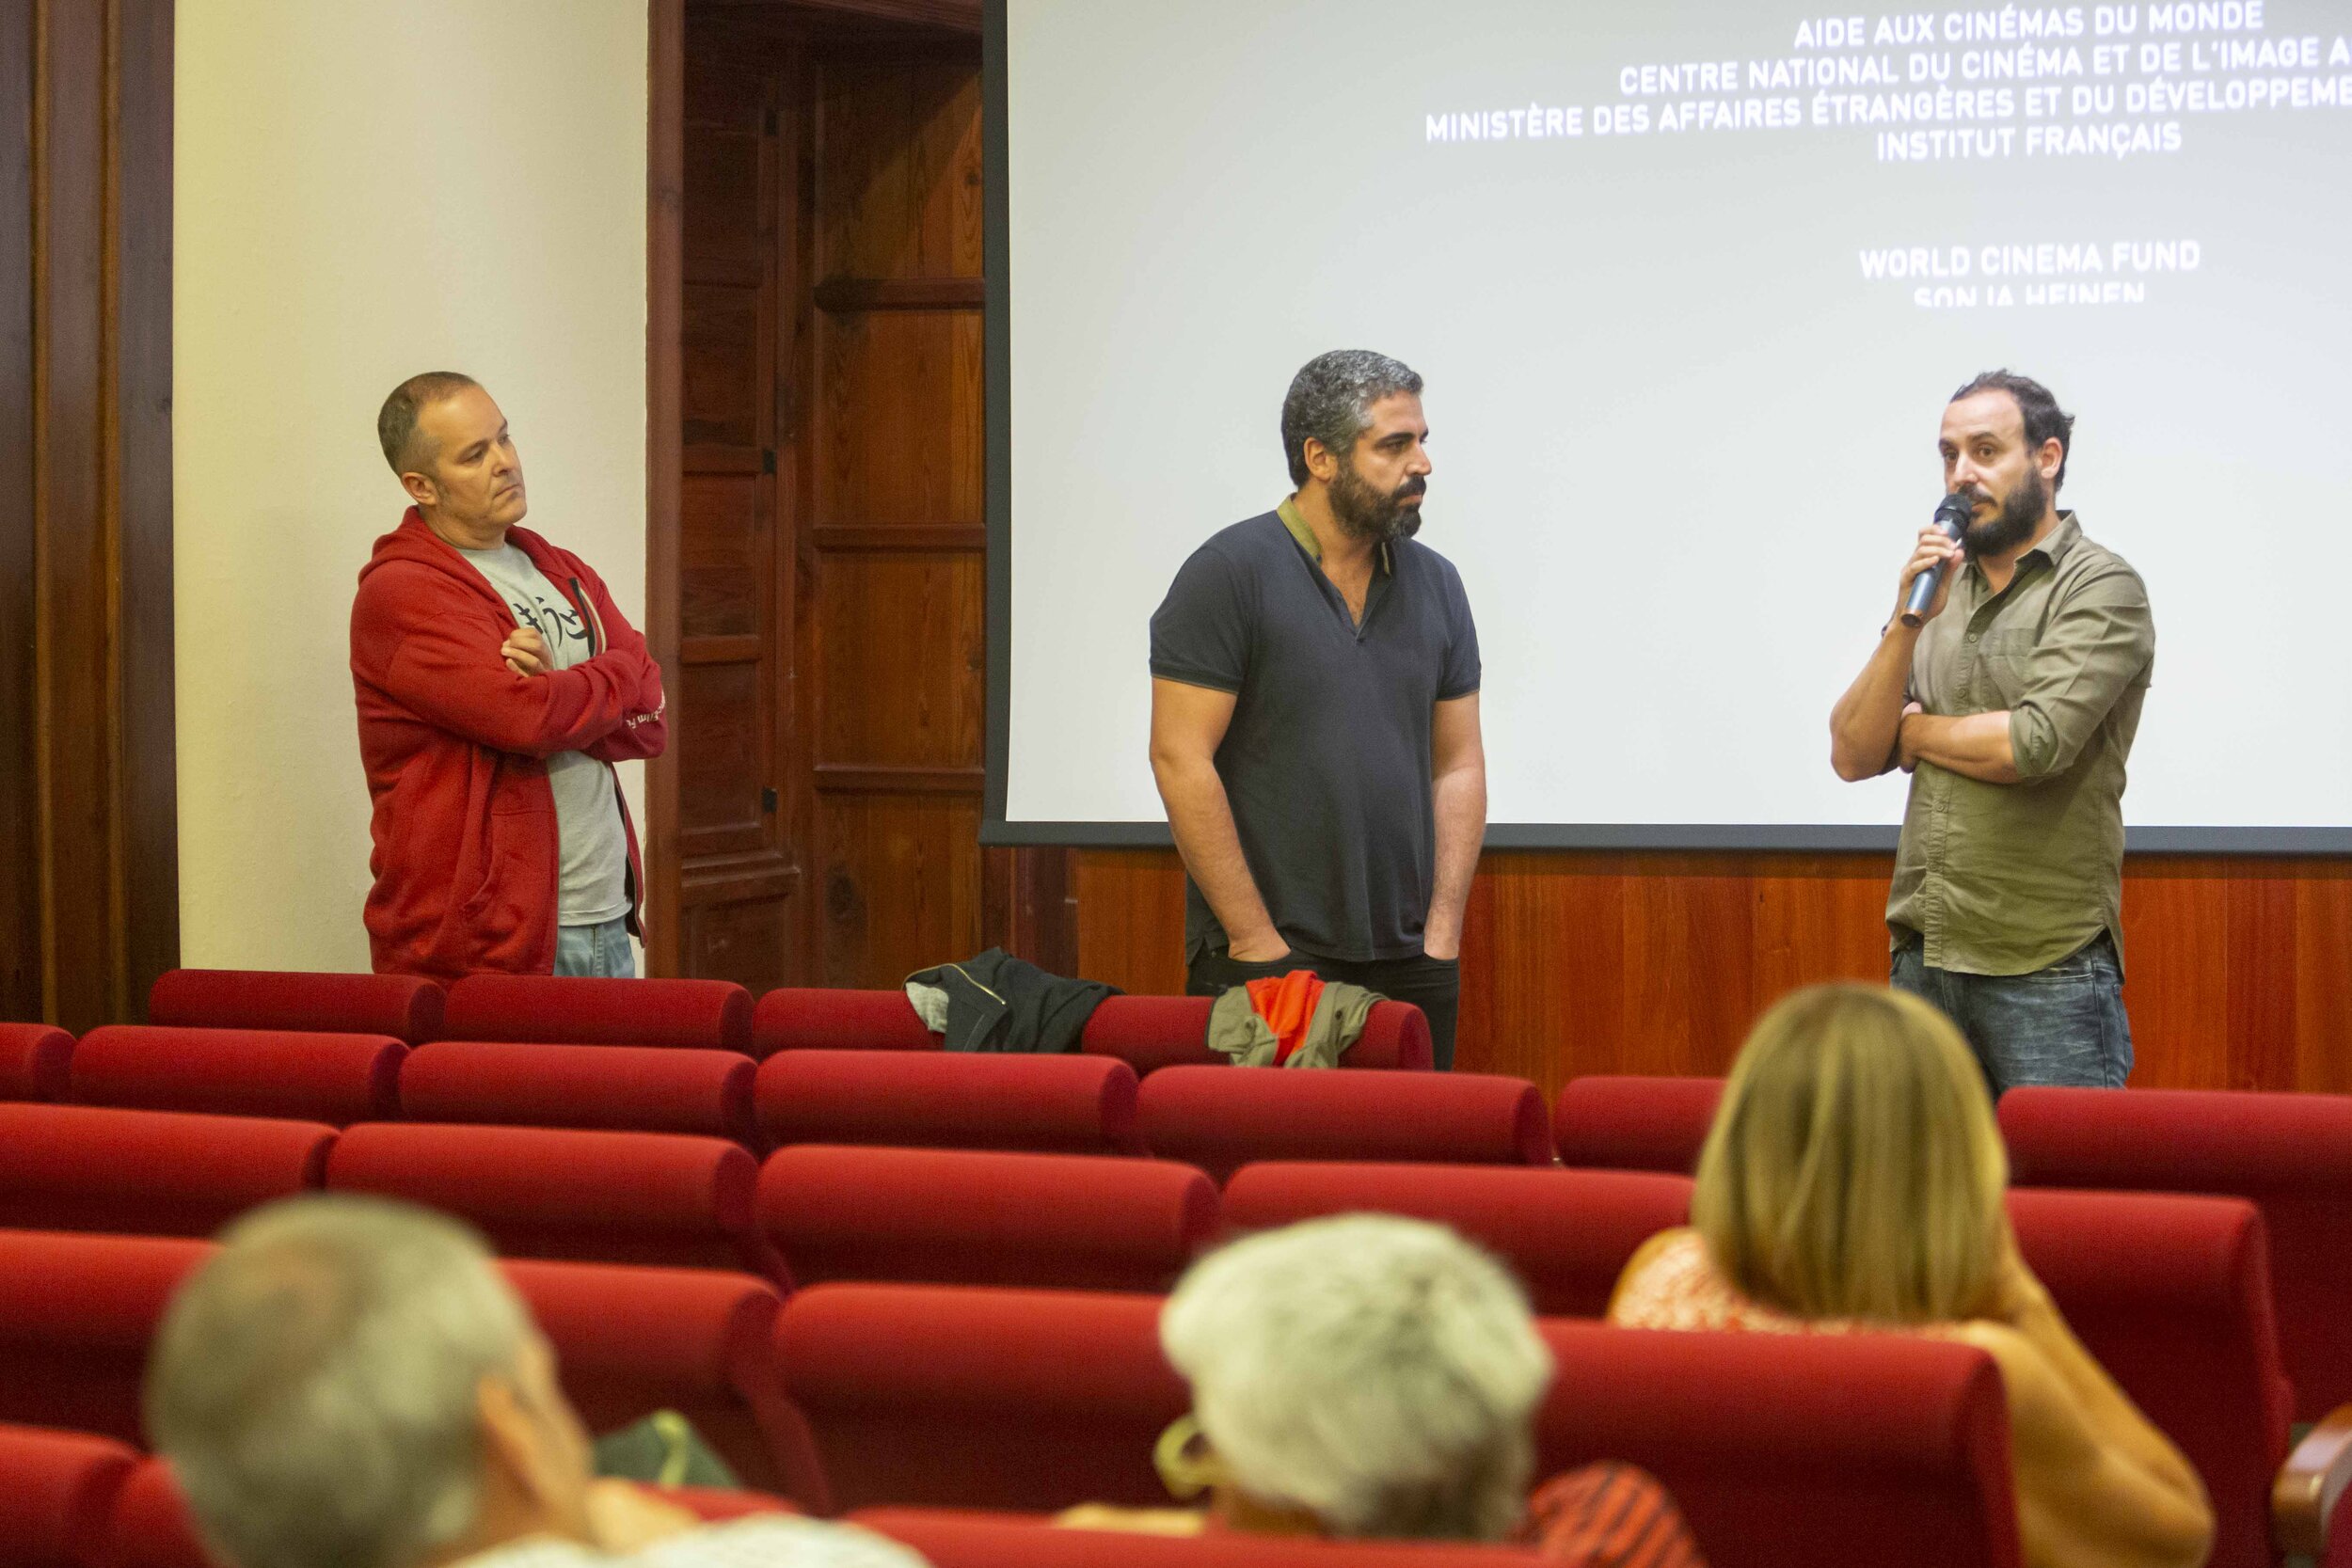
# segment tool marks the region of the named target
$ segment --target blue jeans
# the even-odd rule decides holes
[[[553,974],[559,976],[635,978],[637,974],[625,916],[594,926],[559,926]]]
[[[2013,976],[1980,975],[1925,967],[1922,943],[1915,936],[1905,941],[1893,954],[1890,984],[1935,1005],[1958,1025],[1978,1058],[1994,1096],[2024,1085],[2122,1087],[2134,1062],[2128,1018],[2121,996],[2122,974],[2111,938],[2104,932],[2083,947],[2043,970]]]

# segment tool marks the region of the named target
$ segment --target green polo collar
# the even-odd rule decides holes
[[[1282,499],[1277,509],[1277,515],[1298,546],[1320,566],[1324,553],[1320,542],[1297,508],[1295,494]],[[1390,541],[1382,541],[1379,551],[1378,563],[1382,572],[1392,575],[1393,565]]]

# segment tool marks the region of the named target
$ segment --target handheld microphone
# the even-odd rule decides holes
[[[1900,616],[1903,626],[1916,627],[1923,624],[1927,608],[1933,602],[1950,563],[1947,559],[1915,578]],[[1966,492],[1953,492],[1941,500],[1934,513],[1932,522],[1949,539],[1956,543],[1963,538],[1973,513],[1975,498]]]

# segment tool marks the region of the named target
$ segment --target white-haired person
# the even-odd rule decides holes
[[[1925,1000],[1885,988],[1839,983],[1788,995],[1758,1020],[1732,1069],[1698,1164],[1690,1227],[1654,1236],[1629,1261],[1610,1306],[1610,1321],[1631,1327],[1779,1332],[1896,1331],[1978,1344],[1997,1363],[2008,1397],[2021,1546],[2035,1568],[2188,1568],[2207,1559],[2214,1518],[2198,1473],[2079,1343],[2018,1251],[2003,1208],[2008,1165],[1981,1069],[1957,1027]]]
[[[1651,1477],[1627,1465],[1593,1465],[1553,1479],[1529,1498],[1534,1459],[1534,1417],[1555,1370],[1518,1282],[1497,1262],[1441,1226],[1390,1215],[1358,1214],[1307,1222],[1237,1241],[1198,1262],[1180,1282],[1159,1320],[1164,1351],[1190,1385],[1195,1408],[1162,1437],[1157,1457],[1163,1477],[1178,1497],[1210,1497],[1206,1510],[1073,1509],[1060,1522],[1083,1528],[1521,1543],[1590,1568],[1705,1568],[1673,1500]]]
[[[922,1560],[894,1543],[852,1528],[773,1513],[712,1527],[628,1482],[592,1479],[589,1438],[558,1386],[553,1352],[477,1238],[453,1220],[401,1205],[358,1197],[315,1196],[278,1202],[240,1220],[171,1303],[151,1354],[145,1393],[149,1432],[174,1469],[204,1542],[227,1568],[922,1568]]]

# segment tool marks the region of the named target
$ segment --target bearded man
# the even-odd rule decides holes
[[[1833,768],[1851,782],[1900,767],[1913,774],[1886,917],[1892,942],[1891,983],[1936,1004],[1962,1027],[1996,1094],[2021,1084],[2122,1086],[2132,1067],[2132,1042],[2122,993],[2121,880],[2125,767],[2152,675],[2155,631],[2143,581],[2122,558],[2085,536],[2074,513],[2057,509],[2074,421],[2039,382],[2003,371],[1981,374],[1955,392],[1943,416],[1939,443],[1946,488],[1974,500],[1971,521],[1958,543],[1932,528],[1920,532],[1875,653],[1832,713]],[[1918,627],[1899,613],[1916,576],[1951,562]]]
[[[1415,539],[1431,466],[1418,374],[1398,361],[1368,351],[1334,351],[1309,362],[1292,381],[1279,423],[1294,492],[1276,509],[1217,531],[1184,562],[1151,625],[1152,765],[1187,874],[1187,990],[1198,995],[1302,968],[1419,1006],[1428,1017],[1438,1068],[1450,1067],[1459,1002],[1463,916],[1486,824],[1486,784],[1478,705],[1481,670],[1475,628],[1456,568]]]

